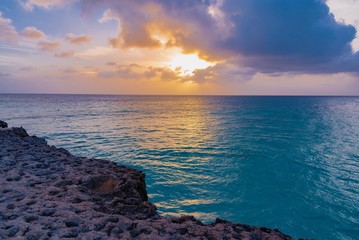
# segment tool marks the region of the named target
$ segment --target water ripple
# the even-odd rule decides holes
[[[31,133],[44,137],[52,144],[66,148],[78,155],[108,159],[118,163],[137,167],[145,172],[150,200],[158,206],[160,212],[167,214],[191,214],[205,221],[213,221],[216,216],[233,221],[278,228],[293,236],[320,239],[359,239],[359,98],[351,97],[198,97],[55,95],[0,95],[1,119],[7,121],[12,125],[22,125]]]

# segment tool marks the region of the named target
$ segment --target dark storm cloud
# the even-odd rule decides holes
[[[230,18],[234,25],[232,32],[233,36],[225,42],[225,46],[237,51],[245,55],[262,55],[285,56],[294,56],[316,58],[328,58],[350,52],[351,51],[350,42],[354,39],[356,32],[354,27],[337,23],[324,2],[317,0],[226,0],[224,7],[226,12],[231,14]]]
[[[292,71],[325,72],[358,71],[358,55],[353,55],[350,43],[355,38],[356,32],[354,27],[336,22],[328,7],[324,1],[318,0],[228,0],[224,2],[223,10],[228,14],[230,20],[233,24],[230,37],[221,43],[222,48],[227,48],[238,53],[242,56],[240,61],[246,65],[259,68],[265,71]]]

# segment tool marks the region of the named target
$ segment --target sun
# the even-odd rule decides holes
[[[179,76],[189,76],[193,75],[195,70],[200,69],[204,69],[214,65],[216,64],[201,59],[195,54],[185,54],[179,53],[174,55],[170,58],[170,59],[168,63],[169,64],[169,68],[175,71],[176,71]]]

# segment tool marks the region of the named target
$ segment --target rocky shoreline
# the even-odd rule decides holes
[[[235,224],[219,219],[210,224],[204,224],[192,216],[172,217],[160,216],[156,210],[156,206],[148,201],[146,189],[145,176],[143,172],[107,161],[74,156],[64,149],[48,145],[44,139],[34,136],[29,136],[24,128],[9,128],[5,122],[0,121],[0,239],[99,239],[238,239],[293,239],[278,230],[273,230],[263,227],[256,227],[243,224]]]

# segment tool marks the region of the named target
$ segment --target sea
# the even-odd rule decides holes
[[[206,223],[214,221],[216,217],[235,222],[278,229],[296,238],[323,239],[359,239],[359,97],[333,97],[217,96],[132,96],[110,95],[32,95],[0,94],[0,118],[13,126],[23,126],[30,134],[45,138],[49,144],[65,148],[75,155],[109,160],[141,170],[145,173],[149,200],[157,205],[159,213],[166,215],[192,215]]]

